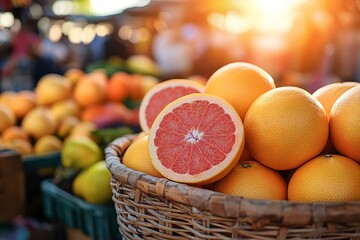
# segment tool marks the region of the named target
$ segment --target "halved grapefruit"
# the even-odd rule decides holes
[[[180,97],[193,93],[198,93],[204,91],[204,86],[194,81],[183,79],[171,79],[160,83],[151,88],[146,94],[142,100],[139,109],[139,121],[141,129],[145,132],[148,133],[156,117],[160,112],[167,104]]]
[[[235,165],[239,159],[244,147],[244,131],[243,124],[237,112],[227,101],[220,97],[214,95],[202,93],[195,93],[181,97],[170,103],[162,110],[156,118],[149,132],[148,146],[153,165],[162,175],[171,180],[179,182],[188,183],[208,184],[217,181],[226,175]]]

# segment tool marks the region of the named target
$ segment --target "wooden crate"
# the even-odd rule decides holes
[[[0,149],[0,221],[6,221],[10,220],[14,217],[23,213],[25,209],[25,180],[22,161],[21,156],[17,153],[11,150],[5,149]]]

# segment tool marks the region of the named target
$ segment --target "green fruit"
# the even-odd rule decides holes
[[[61,161],[63,166],[69,168],[82,169],[88,167],[94,163],[98,161],[103,160],[103,152],[101,148],[95,143],[95,141],[85,136],[73,136],[65,141],[63,147],[61,151]]]
[[[93,204],[105,204],[111,202],[112,193],[110,185],[111,178],[111,174],[106,166],[105,161],[100,161],[95,163],[88,168],[82,170],[79,175],[75,179],[73,185],[73,190],[74,194],[82,198],[87,202]]]
[[[127,67],[131,72],[146,75],[159,76],[159,69],[157,65],[152,59],[145,55],[133,55],[127,59],[125,63]]]

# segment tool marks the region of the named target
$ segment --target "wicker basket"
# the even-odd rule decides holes
[[[121,164],[122,157],[126,149],[132,142],[134,135],[129,135],[116,139],[106,147],[106,163],[113,176],[111,184],[120,232],[125,239],[239,239],[360,239],[360,202],[342,202],[322,203],[318,202],[304,203],[285,201],[275,201],[253,200],[223,194],[174,182],[164,178],[156,178],[140,172],[132,170]]]

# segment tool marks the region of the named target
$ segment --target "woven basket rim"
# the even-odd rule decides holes
[[[116,181],[127,184],[140,191],[157,198],[178,202],[215,216],[230,218],[248,217],[262,225],[267,225],[269,221],[286,227],[293,226],[301,226],[328,223],[340,224],[343,223],[360,224],[360,201],[334,202],[299,202],[284,200],[259,200],[247,199],[242,197],[229,195],[206,189],[190,186],[186,184],[175,182],[165,178],[157,178],[144,173],[130,169],[121,163],[122,157],[125,151],[137,134],[130,134],[118,138],[111,142],[105,149],[105,159],[107,167]]]

